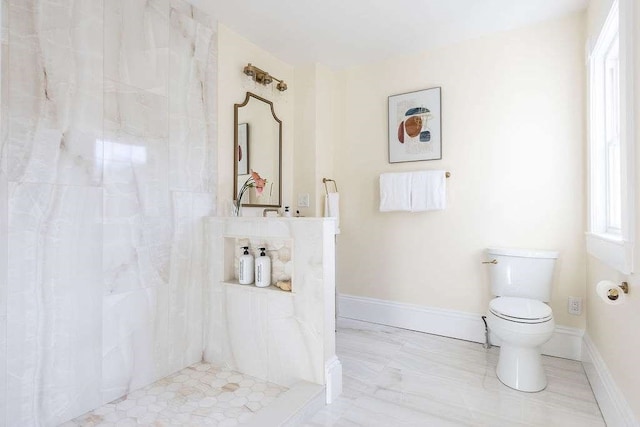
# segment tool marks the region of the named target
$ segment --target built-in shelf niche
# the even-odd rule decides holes
[[[293,269],[293,249],[294,244],[293,239],[283,238],[273,238],[242,236],[224,236],[224,267],[223,284],[251,287],[258,289],[273,290],[290,293],[275,286],[277,280],[291,280],[292,286],[292,293],[295,292],[295,279]],[[239,259],[243,252],[242,247],[249,246],[250,253],[256,258],[258,257],[260,252],[258,248],[263,247],[267,247],[267,254],[271,260],[271,269],[272,273],[271,282],[271,286],[264,288],[259,288],[254,285],[241,285],[238,280],[239,263]]]

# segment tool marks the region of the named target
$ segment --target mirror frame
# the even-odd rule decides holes
[[[274,110],[274,106],[272,102],[251,92],[247,92],[244,101],[240,104],[234,104],[234,150],[233,198],[234,202],[237,202],[238,187],[238,115],[239,109],[247,105],[252,98],[265,103],[269,105],[271,113],[278,126],[278,174],[278,199],[277,204],[260,204],[242,203],[242,206],[251,207],[282,207],[282,122],[277,116]]]

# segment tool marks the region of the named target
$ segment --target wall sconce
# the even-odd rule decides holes
[[[281,92],[286,91],[288,87],[286,83],[282,80],[276,78],[272,76],[267,72],[256,67],[249,63],[243,70],[244,74],[252,78],[255,82],[266,86],[267,85],[273,83],[274,79],[277,83],[275,88]]]

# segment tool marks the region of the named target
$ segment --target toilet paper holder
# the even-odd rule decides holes
[[[613,301],[617,300],[620,297],[619,292],[616,288],[613,288],[608,290],[607,294],[607,298]],[[619,286],[625,294],[629,294],[629,287],[627,282],[622,282]]]

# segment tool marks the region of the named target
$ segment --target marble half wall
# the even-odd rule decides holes
[[[203,339],[203,284],[205,273],[203,218],[215,214],[216,142],[217,22],[182,0],[2,0],[2,117],[0,155],[0,227],[8,233],[0,233],[0,383],[0,425],[55,426],[202,359]]]
[[[342,371],[335,354],[335,220],[328,218],[247,218],[212,218],[207,220],[207,242],[210,270],[208,277],[206,315],[205,361],[221,363],[232,369],[288,387],[302,380],[333,387],[336,397],[342,387],[338,384],[327,384],[335,377],[342,377],[329,370]],[[274,287],[258,288],[252,285],[240,285],[237,280],[237,244],[248,240],[269,247],[285,247],[284,242],[292,249],[290,256],[292,292],[286,292]],[[273,257],[276,251],[268,251],[269,256]]]

